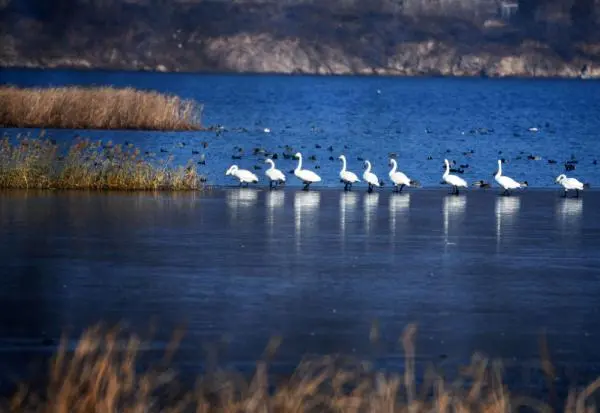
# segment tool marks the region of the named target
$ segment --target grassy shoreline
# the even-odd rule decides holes
[[[521,406],[542,412],[554,412],[548,401],[521,397],[511,392],[503,381],[501,365],[480,355],[474,355],[470,364],[460,369],[457,379],[451,381],[433,368],[428,371],[422,384],[416,385],[415,348],[416,325],[408,325],[400,339],[405,355],[404,372],[388,373],[375,369],[365,362],[335,355],[303,360],[291,374],[274,381],[267,372],[280,342],[273,338],[251,376],[245,376],[235,371],[212,368],[198,378],[193,389],[182,386],[170,365],[183,337],[182,331],[176,332],[161,361],[155,366],[141,361],[146,342],[139,337],[118,328],[92,327],[81,335],[74,349],[69,349],[67,337],[63,337],[46,373],[42,393],[23,384],[8,403],[0,405],[0,412],[58,412],[62,413],[125,412],[286,412],[476,412],[496,413],[515,411]],[[600,387],[600,379],[585,388],[571,391],[564,406],[564,411],[581,413],[593,410],[593,392]],[[553,368],[542,347],[542,369],[552,384]]]
[[[191,160],[185,166],[171,166],[172,156],[165,159],[156,159],[153,154],[142,154],[140,150],[131,144],[123,145],[85,139],[77,139],[64,152],[53,139],[44,139],[43,132],[38,138],[18,137],[13,141],[5,136],[0,139],[0,189],[80,189],[103,190],[170,190],[177,191],[202,189],[204,178],[197,172],[195,161]]]
[[[0,91],[0,127],[76,129],[101,129],[110,130],[121,129],[179,131],[201,130],[201,116],[202,106],[193,100],[182,99],[177,96],[163,94],[151,91],[142,91],[131,88],[119,89],[111,87],[92,88],[84,87],[40,88],[19,88],[11,86],[1,86]]]

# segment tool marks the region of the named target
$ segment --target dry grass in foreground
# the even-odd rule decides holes
[[[200,121],[201,106],[191,100],[184,100],[176,96],[165,95],[155,92],[141,91],[130,88],[120,89],[110,87],[96,88],[70,87],[39,89],[8,87],[0,87],[0,126],[7,127],[62,128],[71,129],[132,129],[155,130],[197,130],[201,128]]]
[[[141,155],[140,150],[130,144],[125,146],[86,139],[79,139],[63,154],[56,143],[50,139],[18,137],[15,143],[11,142],[7,136],[0,140],[0,188],[15,189],[87,189],[110,190],[196,190],[202,187],[202,181],[194,163],[190,161],[185,167],[173,167],[169,165],[171,158],[160,160],[154,158],[152,154]]]
[[[194,390],[186,391],[176,382],[175,373],[166,367],[177,346],[181,334],[169,345],[162,365],[156,368],[141,369],[139,364],[143,343],[137,336],[125,334],[117,329],[107,331],[97,326],[85,332],[73,352],[67,351],[67,341],[63,340],[58,352],[52,361],[46,391],[38,394],[22,386],[7,405],[0,407],[0,412],[104,413],[123,412],[276,412],[280,413],[323,412],[374,412],[381,413],[404,412],[410,413],[431,412],[484,412],[489,413],[517,411],[521,405],[537,411],[548,412],[553,410],[544,402],[514,397],[503,383],[499,370],[482,357],[474,357],[471,364],[463,369],[459,382],[448,383],[442,376],[431,370],[422,386],[417,387],[415,380],[414,326],[408,326],[402,338],[406,356],[405,371],[402,375],[373,371],[366,363],[350,362],[330,357],[303,361],[291,376],[271,384],[267,371],[269,360],[277,345],[270,345],[264,359],[258,362],[254,376],[246,379],[242,375],[226,371],[212,371],[199,378]],[[582,392],[572,391],[564,411],[582,413],[592,411],[593,407],[587,400],[599,385],[595,382]]]

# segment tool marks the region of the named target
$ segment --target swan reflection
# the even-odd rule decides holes
[[[556,206],[556,213],[557,221],[563,234],[572,233],[578,233],[581,227],[580,223],[583,210],[583,198],[560,198]]]
[[[410,206],[410,193],[403,194],[392,194],[389,199],[389,219],[390,231],[393,237],[395,236],[396,230],[396,224],[397,216],[406,214],[409,210]]]
[[[466,209],[467,197],[464,196],[448,195],[444,197],[443,204],[444,232],[444,238],[445,250],[448,245],[453,245],[449,241],[449,230],[450,222],[454,221],[455,223],[460,220]]]
[[[343,241],[345,238],[347,213],[353,214],[355,210],[358,203],[359,195],[355,193],[351,192],[344,192],[340,194],[339,207],[340,211],[340,230]]]
[[[270,191],[266,193],[265,205],[267,209],[267,221],[271,234],[274,224],[274,220],[275,210],[283,207],[285,199],[285,191]]]
[[[371,221],[376,211],[378,205],[379,197],[379,193],[373,192],[374,193],[365,194],[363,203],[365,224],[366,228],[366,233],[369,234],[371,229]]]
[[[303,229],[309,229],[313,227],[313,224],[317,222],[318,218],[317,212],[318,212],[320,201],[320,192],[315,192],[304,191],[300,192],[296,192],[294,198],[294,214],[295,230],[296,244],[297,250],[300,246],[301,234]]]
[[[228,190],[226,194],[226,203],[231,214],[237,220],[240,210],[247,210],[255,206],[258,198],[258,191],[254,189],[244,188],[240,188],[236,189]]]
[[[498,196],[495,204],[496,226],[496,237],[497,253],[499,250],[500,242],[503,235],[503,231],[506,227],[510,228],[514,225],[514,221],[520,209],[520,197],[504,196]]]

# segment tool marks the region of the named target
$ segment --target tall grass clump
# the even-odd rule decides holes
[[[15,189],[84,189],[113,190],[195,190],[201,188],[202,180],[192,160],[185,166],[170,166],[172,158],[158,159],[152,154],[142,155],[139,149],[130,144],[124,145],[116,145],[112,143],[79,138],[66,150],[61,150],[52,139],[19,137],[13,142],[7,137],[0,139],[0,188]]]
[[[140,338],[117,329],[91,328],[82,335],[75,349],[70,351],[65,338],[51,362],[42,391],[22,386],[8,403],[0,406],[0,412],[89,413],[146,412],[309,413],[333,412],[370,413],[473,412],[504,413],[526,407],[528,411],[553,412],[545,401],[521,398],[510,393],[503,381],[500,368],[484,357],[474,356],[470,364],[461,369],[456,380],[450,381],[432,368],[421,385],[416,385],[414,340],[415,326],[408,326],[402,338],[405,354],[405,372],[390,373],[374,370],[368,363],[329,356],[303,360],[291,375],[274,380],[268,373],[268,366],[278,344],[270,345],[264,357],[258,361],[253,375],[245,375],[229,370],[211,369],[198,378],[195,387],[178,384],[176,372],[168,366],[182,336],[178,334],[167,347],[166,357],[154,367],[143,361],[144,342]],[[593,383],[584,390],[571,392],[564,407],[566,412],[582,413],[594,410],[589,398],[599,383]]]
[[[76,129],[129,129],[152,130],[200,130],[201,105],[192,100],[186,100],[176,96],[150,91],[142,91],[131,88],[119,89],[111,87],[94,88],[74,87],[46,88],[20,88],[9,86],[0,88],[0,126],[7,127],[57,128]]]

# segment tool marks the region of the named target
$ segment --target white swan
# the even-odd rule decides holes
[[[363,174],[363,178],[368,184],[368,191],[369,193],[373,191],[373,187],[380,187],[379,179],[378,178],[375,174],[371,172],[371,165],[370,161],[366,160],[365,163],[367,167]]]
[[[297,167],[294,171],[294,175],[303,182],[304,185],[303,190],[308,190],[309,185],[312,183],[320,182],[322,178],[312,171],[304,169],[302,169],[302,156],[300,152],[298,152],[294,155],[298,158],[298,163]]]
[[[239,169],[237,165],[233,165],[226,171],[226,175],[231,175],[239,179],[241,185],[245,183],[247,187],[249,183],[258,183],[258,178],[255,174],[248,170],[243,169]]]
[[[350,171],[346,170],[347,165],[346,162],[346,157],[340,154],[339,159],[341,159],[343,164],[342,169],[339,174],[341,182],[345,184],[344,190],[351,190],[353,184],[360,181],[356,174]]]
[[[394,185],[395,189],[395,192],[401,192],[405,185],[406,186],[410,187],[414,182],[406,176],[403,172],[397,171],[397,163],[395,159],[391,158],[390,161],[392,168],[389,173],[390,179]]]
[[[286,178],[282,171],[275,168],[274,160],[270,159],[266,159],[265,162],[271,164],[270,168],[265,171],[265,175],[269,178],[270,182],[269,183],[269,189],[273,188],[274,183],[276,187],[281,183],[285,183]]]
[[[511,178],[507,176],[502,176],[502,161],[498,159],[498,169],[494,177],[496,181],[500,186],[504,188],[503,195],[510,195],[509,189],[516,189],[527,186],[527,182],[520,183]]]
[[[562,185],[564,189],[564,197],[566,197],[569,190],[576,190],[576,197],[579,197],[579,191],[584,189],[585,185],[581,182],[575,178],[567,178],[566,174],[562,174],[557,177],[555,182]]]
[[[451,193],[458,195],[459,193],[459,187],[467,188],[468,186],[467,182],[463,179],[455,175],[450,175],[450,170],[449,161],[446,159],[444,159],[445,165],[445,172],[442,178],[443,182],[453,186],[453,192]]]

